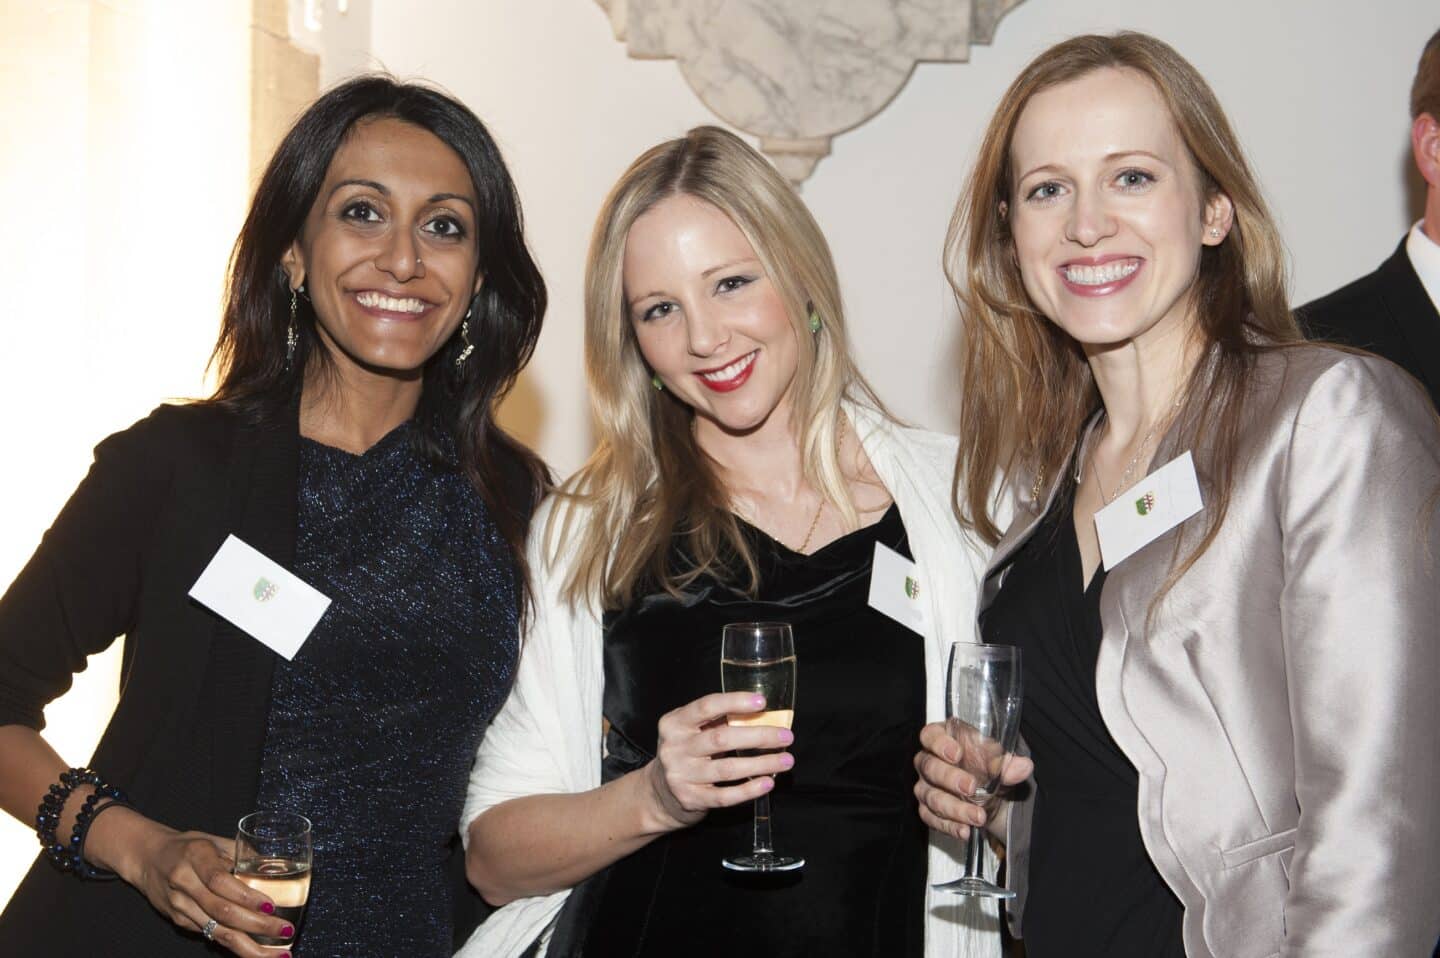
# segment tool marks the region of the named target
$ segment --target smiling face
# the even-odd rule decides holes
[[[1017,121],[1010,151],[1011,181],[1016,185],[1007,209],[1024,287],[1038,309],[1080,343],[1091,348],[1160,339],[1173,332],[1188,333],[1195,323],[1191,292],[1197,276],[1202,246],[1221,243],[1231,224],[1232,206],[1223,193],[1205,197],[1200,175],[1161,96],[1149,80],[1134,71],[1106,68],[1039,92],[1028,102]]]
[[[695,410],[701,426],[708,422],[731,433],[750,433],[769,422],[788,423],[789,396],[798,368],[798,338],[785,305],[744,234],[721,210],[687,194],[665,198],[633,223],[624,248],[623,282],[627,313],[644,359],[670,392]]]
[[[455,331],[480,285],[475,239],[476,197],[469,173],[461,157],[429,131],[391,117],[357,123],[336,152],[300,234],[283,259],[293,287],[302,281],[317,318],[317,332],[336,362],[384,374],[415,374]]]

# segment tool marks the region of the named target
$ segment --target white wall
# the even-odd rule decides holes
[[[141,0],[121,4],[94,0],[0,3],[0,171],[7,192],[0,221],[0,462],[0,591],[7,587],[90,464],[92,446],[105,435],[128,425],[167,398],[205,394],[204,364],[215,338],[225,262],[245,211],[249,149],[249,2],[242,0],[188,4]],[[48,741],[72,765],[87,762],[118,694],[119,643],[78,676],[73,692],[46,709]],[[38,848],[33,829],[0,814],[0,904],[7,900]]]
[[[1435,0],[1386,0],[1360,24],[1358,7],[1339,0],[1217,0],[1139,4],[1117,0],[1028,0],[1001,22],[994,46],[974,48],[971,63],[922,65],[892,104],[874,120],[838,138],[802,194],[831,240],[841,275],[860,365],[898,414],[933,428],[953,427],[954,317],[938,261],[948,217],[984,123],[1003,89],[1028,59],[1050,44],[1074,33],[1132,28],[1151,32],[1178,47],[1213,84],[1258,169],[1293,253],[1297,303],[1372,269],[1394,246],[1410,220],[1405,181],[1408,88],[1422,43],[1440,24]],[[491,125],[520,184],[532,243],[553,296],[536,358],[517,391],[509,419],[527,430],[538,413],[539,431],[529,437],[562,474],[576,468],[590,447],[581,357],[581,278],[587,233],[605,193],[632,158],[656,142],[715,119],[686,86],[673,61],[631,61],[594,0],[370,0],[373,61],[402,76],[427,76],[463,98]]]

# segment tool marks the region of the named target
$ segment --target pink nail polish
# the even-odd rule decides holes
[[[274,907],[272,903],[268,902],[264,902],[259,906],[259,910],[266,915],[271,915],[274,911]]]
[[[294,936],[294,927],[288,924],[281,929],[280,936],[284,938],[290,938]]]
[[[757,694],[752,697],[752,705],[757,709],[765,707],[765,699],[763,695]]]
[[[782,745],[788,745],[794,742],[794,733],[787,729],[781,729],[779,733],[779,740]]]
[[[785,768],[789,768],[793,767],[795,760],[793,755],[786,754],[781,757],[782,764]]]

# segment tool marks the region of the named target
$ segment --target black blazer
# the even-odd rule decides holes
[[[258,426],[214,405],[160,406],[150,416],[97,446],[94,464],[13,585],[0,600],[0,723],[43,727],[42,706],[65,691],[86,658],[125,634],[120,702],[89,764],[129,794],[139,812],[173,827],[229,836],[256,799],[275,653],[188,598],[187,592],[228,534],[233,533],[284,566],[294,562],[298,473],[298,413]],[[152,909],[142,894],[120,881],[84,882],[38,859],[0,918],[0,955],[195,956],[203,946],[198,936],[182,932]],[[478,923],[480,898],[465,889],[457,840],[452,872],[457,879],[457,941]]]
[[[1401,366],[1424,384],[1434,405],[1440,410],[1440,317],[1409,260],[1403,239],[1395,252],[1376,271],[1297,309],[1297,318],[1307,338],[1335,342],[1371,351]]]

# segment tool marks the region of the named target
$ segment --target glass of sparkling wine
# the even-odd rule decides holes
[[[727,718],[730,726],[768,725],[788,728],[792,725],[796,685],[796,661],[791,626],[785,623],[734,623],[723,626],[721,664],[722,691],[760,692],[766,699],[766,711],[732,715]],[[797,870],[805,864],[803,858],[775,853],[772,842],[770,805],[770,794],[766,793],[755,799],[752,849],[750,853],[724,858],[723,864],[726,869],[744,872],[779,872]]]
[[[275,906],[274,915],[298,929],[308,898],[311,880],[312,852],[312,825],[307,818],[298,814],[276,811],[257,811],[245,816],[239,823],[236,841],[234,874],[246,884],[270,897]],[[294,940],[255,934],[253,938],[259,945],[269,947],[289,947]]]
[[[968,800],[983,806],[992,802],[1017,740],[1022,696],[1020,649],[1011,646],[957,642],[951,646],[947,677],[946,700],[947,729],[962,749],[958,765],[972,775],[977,785]],[[970,896],[1000,899],[1013,898],[1015,893],[987,881],[983,874],[983,829],[971,827],[968,841],[965,874],[956,880],[932,886],[939,890]]]

